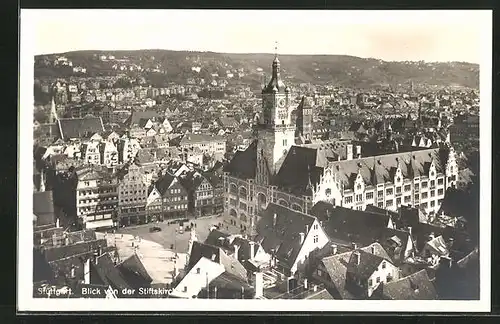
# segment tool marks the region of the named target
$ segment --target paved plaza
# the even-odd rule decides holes
[[[123,260],[135,253],[139,256],[149,274],[153,279],[153,284],[158,283],[169,283],[173,280],[174,266],[177,273],[184,268],[187,261],[187,255],[191,231],[185,231],[181,233],[179,224],[169,224],[166,220],[165,222],[153,223],[136,226],[117,229],[115,233],[97,233],[99,237],[106,237],[109,246],[116,246],[121,260]],[[223,222],[221,216],[211,216],[194,220],[190,220],[184,224],[184,228],[191,225],[191,223],[196,224],[195,230],[196,238],[199,242],[204,242],[208,235],[211,227]],[[223,230],[232,233],[238,233],[237,227],[230,228],[223,224]],[[150,232],[150,229],[155,226],[159,227],[163,230],[156,232]]]

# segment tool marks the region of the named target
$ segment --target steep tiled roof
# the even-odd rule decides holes
[[[314,184],[318,183],[321,172],[320,167],[326,165],[326,160],[322,159],[324,156],[318,153],[317,149],[293,146],[288,153],[278,172],[273,181],[276,186],[298,195],[308,195],[312,194],[311,187]]]
[[[322,226],[329,237],[334,240],[336,238],[352,242],[368,244],[372,242],[373,235],[387,228],[390,219],[390,215],[379,214],[345,208],[343,207],[328,208],[328,203],[322,202],[320,205],[316,204],[311,210],[311,214],[315,216],[322,221]]]
[[[125,122],[125,125],[129,127],[136,125],[137,126],[140,124],[141,120],[147,119],[151,119],[156,118],[159,122],[161,118],[161,116],[158,112],[151,110],[147,110],[145,111],[132,111],[131,115],[129,116]]]
[[[361,174],[366,184],[370,185],[374,185],[383,180],[393,182],[393,171],[399,166],[404,177],[408,177],[412,175],[420,175],[427,174],[431,161],[435,162],[437,172],[443,172],[447,157],[447,150],[444,148],[435,148],[411,152],[396,153],[373,157],[368,157],[357,159],[333,162],[333,169],[340,177],[347,189],[352,187],[351,181],[349,181],[352,174]],[[372,176],[374,171],[377,177]]]
[[[192,247],[187,267],[188,272],[201,258],[205,258],[214,262],[220,263],[220,259],[221,249],[215,246],[194,241]]]
[[[183,137],[180,142],[180,145],[188,145],[202,143],[206,142],[221,141],[226,141],[225,137],[221,136],[214,135],[198,134],[188,134]]]
[[[257,161],[257,142],[255,141],[244,151],[237,151],[232,160],[225,166],[224,171],[235,177],[246,179],[254,179],[256,175]]]
[[[351,251],[340,253],[322,258],[321,263],[325,268],[330,278],[331,282],[335,288],[337,297],[343,299],[355,299],[355,297],[346,287],[346,276],[349,262],[351,259],[353,252],[351,249]],[[391,261],[391,260],[387,253],[380,244],[374,242],[373,244],[357,250],[362,253],[369,254],[379,259],[376,260],[386,260]],[[374,261],[374,258],[369,259]]]
[[[266,252],[270,253],[273,248],[276,257],[282,265],[292,266],[302,246],[300,242],[300,233],[307,235],[306,226],[310,229],[315,219],[315,217],[272,203],[270,203],[265,210],[260,213],[261,218],[257,224],[257,236],[255,241],[260,243]]]
[[[73,138],[84,138],[89,137],[96,133],[100,133],[104,132],[104,128],[102,120],[100,117],[86,117],[82,118],[62,118],[58,120],[62,140],[67,140]]]
[[[325,268],[330,278],[330,280],[338,294],[341,299],[354,299],[352,294],[346,289],[346,284],[347,264],[349,261],[352,252],[347,252],[338,254],[324,258],[321,262]]]
[[[409,233],[405,231],[388,228],[385,228],[375,239],[379,242],[388,253],[394,261],[398,261],[400,262],[404,260],[404,255],[408,242],[411,238]]]
[[[117,266],[117,268],[128,283],[133,284],[136,288],[144,287],[151,283],[153,280],[148,273],[138,256],[135,253],[132,255]]]
[[[417,272],[399,280],[381,284],[374,295],[383,299],[400,300],[434,300],[439,298],[433,283],[430,280],[425,269],[423,269]]]
[[[347,272],[353,273],[359,278],[363,280],[367,280],[377,269],[384,259],[379,256],[366,252],[362,250],[358,250],[351,254],[351,255],[347,265]],[[357,261],[356,252],[359,256],[359,264]]]
[[[218,119],[222,127],[238,127],[239,124],[234,117],[222,117]]]
[[[167,173],[164,175],[157,181],[156,186],[156,187],[162,196],[166,193],[167,190],[174,180],[175,178],[176,177],[168,173]]]
[[[105,285],[111,285],[113,288],[118,289],[132,288],[126,280],[121,273],[115,266],[112,261],[110,256],[106,253],[98,258],[96,263],[91,263],[91,282],[93,283],[95,279],[94,276],[98,276],[97,282],[101,281]]]
[[[96,240],[61,246],[51,247],[43,247],[43,254],[45,258],[49,263],[54,261],[71,257],[77,255],[81,255],[95,251],[100,247],[107,247],[107,242],[103,239],[99,239],[101,240]]]

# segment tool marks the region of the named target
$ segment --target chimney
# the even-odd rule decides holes
[[[70,278],[75,278],[75,267],[73,267],[75,266],[71,267],[70,274]]]
[[[263,297],[263,275],[261,272],[257,272],[255,273],[254,288],[254,294],[255,292],[254,298],[258,298]]]
[[[238,245],[234,245],[234,257],[237,261],[238,259],[238,252],[240,247]]]
[[[352,243],[352,247],[355,251],[358,247],[356,243]]]
[[[352,160],[353,158],[353,145],[351,144],[347,144],[346,149],[347,156],[346,159],[348,160]]]
[[[313,291],[316,292],[317,292],[318,286],[316,285],[313,286]]]
[[[408,232],[411,237],[412,235],[412,227],[410,226],[408,226]]]
[[[300,244],[302,245],[304,241],[305,237],[305,233],[301,232],[300,234],[299,232],[300,238]]]
[[[56,220],[56,228],[59,228],[60,226],[60,222],[58,217]]]
[[[277,215],[278,214],[274,213],[273,218],[273,228],[276,227],[277,219]]]
[[[451,248],[452,247],[454,242],[454,238],[450,237],[448,240],[448,248]]]
[[[355,261],[356,265],[359,265],[360,263],[360,253],[356,251],[356,252],[353,253],[354,259],[354,263]]]
[[[334,255],[337,254],[338,249],[336,244],[332,244],[334,245],[331,245],[332,249],[332,252]]]
[[[433,240],[435,238],[434,233],[430,233],[428,237],[428,241]]]
[[[90,258],[87,258],[84,264],[84,283],[86,284],[90,284]]]
[[[68,238],[66,234],[64,244],[66,246],[70,245],[69,244],[69,236]]]
[[[306,277],[303,282],[304,289],[307,290],[308,288],[308,281]]]
[[[361,158],[361,147],[362,146],[358,145],[356,147],[356,154],[357,158]]]
[[[306,229],[305,233],[306,235],[309,231],[309,225],[306,225]]]
[[[250,256],[249,260],[252,260],[254,258],[255,254],[255,242],[251,241],[249,242],[250,248]]]
[[[375,254],[375,246],[373,245],[372,244],[370,248],[371,254]]]

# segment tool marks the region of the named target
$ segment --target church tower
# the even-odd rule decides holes
[[[297,110],[296,129],[296,135],[302,143],[310,143],[312,139],[312,134],[313,130],[312,125],[313,118],[312,108],[308,101],[303,96]]]
[[[280,75],[280,62],[276,52],[272,65],[272,77],[268,84],[263,86],[262,93],[262,110],[256,119],[255,132],[257,143],[257,182],[265,184],[268,184],[272,176],[278,172],[282,161],[295,140],[295,122],[292,117],[292,98],[290,88],[285,85]]]

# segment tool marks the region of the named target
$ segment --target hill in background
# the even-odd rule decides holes
[[[341,55],[279,55],[284,77],[294,83],[334,84],[342,86],[363,88],[381,85],[391,85],[406,84],[411,80],[416,84],[422,84],[444,86],[462,86],[472,88],[479,88],[479,64],[460,62],[433,63],[427,62],[389,62],[371,58],[363,58]],[[222,77],[226,76],[226,71],[242,69],[244,75],[238,79],[240,83],[245,83],[255,87],[263,82],[262,72],[269,76],[273,54],[237,54],[159,50],[138,50],[134,51],[78,51],[59,54],[36,56],[35,61],[45,58],[49,61],[62,54],[73,62],[73,66],[84,66],[89,76],[102,75],[115,75],[123,72],[115,70],[111,67],[119,60],[118,64],[136,64],[142,67],[159,70],[154,77],[160,82],[185,82],[188,78],[201,77],[211,81],[215,72]],[[41,66],[35,63],[35,77],[60,76],[60,72],[49,66]],[[114,56],[116,60],[103,61],[99,60],[100,55]],[[199,67],[200,71],[193,71],[192,67]],[[73,72],[67,71],[68,76]]]

